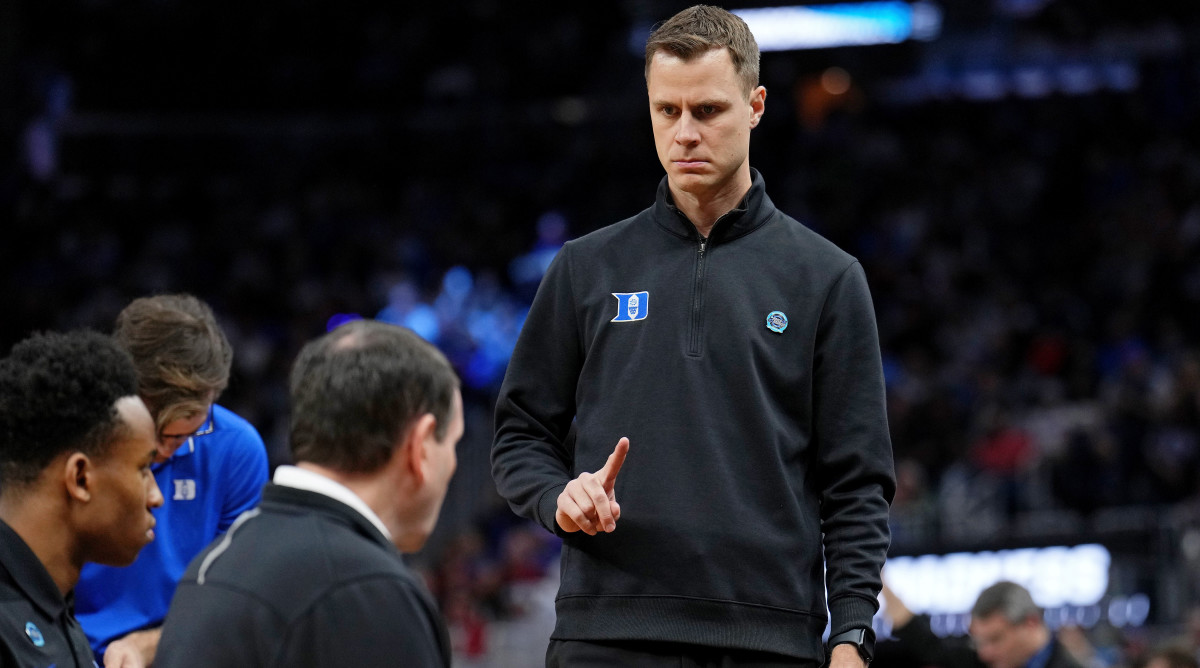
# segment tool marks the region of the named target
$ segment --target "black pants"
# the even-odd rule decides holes
[[[819,668],[819,663],[766,652],[717,648],[686,644],[646,641],[617,641],[613,642],[561,640],[551,640],[547,651],[546,668],[798,668]]]

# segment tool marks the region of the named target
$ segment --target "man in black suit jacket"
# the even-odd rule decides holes
[[[155,667],[204,666],[370,667],[377,666],[449,667],[450,653],[445,627],[420,579],[403,563],[400,552],[418,551],[432,531],[456,463],[455,446],[464,431],[458,378],[443,355],[409,330],[377,322],[353,321],[306,345],[291,373],[292,424],[290,442],[296,466],[279,466],[258,508],[242,515],[225,534],[191,562],[166,617]]]

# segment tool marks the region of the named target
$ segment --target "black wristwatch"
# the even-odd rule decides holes
[[[858,628],[838,634],[829,638],[828,645],[830,653],[837,644],[853,644],[866,665],[868,665],[873,661],[875,636],[873,629],[863,628]]]

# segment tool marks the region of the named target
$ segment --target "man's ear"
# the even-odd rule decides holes
[[[403,447],[406,454],[405,461],[405,468],[413,477],[416,482],[423,483],[427,475],[426,466],[430,454],[428,449],[433,439],[433,435],[436,428],[436,418],[430,413],[425,413],[416,419],[406,433]]]
[[[765,105],[766,91],[765,87],[761,85],[752,90],[749,100],[751,108],[751,112],[750,127],[753,129],[758,125],[765,110]]]
[[[94,481],[94,470],[93,463],[87,455],[81,452],[74,452],[66,458],[63,468],[63,482],[68,495],[75,500],[86,503],[91,500]]]

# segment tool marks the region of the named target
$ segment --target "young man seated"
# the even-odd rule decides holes
[[[109,337],[93,332],[36,334],[17,344],[0,364],[0,666],[95,666],[87,639],[72,613],[72,592],[85,561],[121,566],[133,562],[142,548],[153,539],[155,519],[151,511],[163,501],[150,469],[158,443],[149,411],[136,394],[136,375],[130,358]]]

